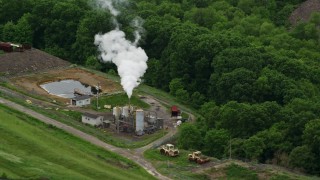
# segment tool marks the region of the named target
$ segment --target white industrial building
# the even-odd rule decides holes
[[[78,107],[87,106],[85,105],[90,105],[91,103],[91,96],[87,95],[80,95],[82,96],[77,96],[71,99],[71,105],[73,105]]]
[[[104,120],[104,116],[100,115],[96,115],[88,113],[84,113],[82,116],[82,123],[89,124],[93,126],[97,126],[102,125],[102,124]]]

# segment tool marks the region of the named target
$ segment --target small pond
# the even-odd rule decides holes
[[[82,93],[91,95],[92,94],[96,94],[97,92],[96,88],[80,82],[75,80],[63,80],[61,81],[46,83],[39,86],[42,88],[50,94],[65,98],[72,98],[76,96],[74,94],[75,90],[82,92]]]

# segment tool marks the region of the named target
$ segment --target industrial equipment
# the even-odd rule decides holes
[[[199,164],[203,164],[209,162],[210,160],[209,158],[203,155],[202,155],[201,151],[194,151],[196,152],[192,152],[192,154],[188,154],[188,157],[189,161],[193,161]]]
[[[160,149],[160,153],[167,156],[174,157],[178,156],[179,154],[179,150],[174,148],[174,145],[170,144],[165,144],[167,145],[163,145]]]
[[[141,109],[137,109],[139,110],[136,110],[135,126],[135,130],[136,132],[143,131],[144,129],[144,111]]]
[[[146,134],[150,134],[154,133],[157,129],[158,128],[154,125],[151,125],[147,127],[144,129],[144,131]]]

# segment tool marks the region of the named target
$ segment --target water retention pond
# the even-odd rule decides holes
[[[51,82],[39,85],[42,88],[50,94],[64,98],[71,98],[75,97],[74,92],[76,91],[81,92],[81,93],[90,95],[95,94],[97,93],[97,89],[95,87],[87,85],[75,80],[60,80],[62,81]]]

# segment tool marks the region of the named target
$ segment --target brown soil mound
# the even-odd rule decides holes
[[[293,11],[289,18],[290,23],[293,25],[295,25],[301,21],[305,22],[309,20],[310,17],[313,12],[320,12],[320,1],[318,0],[308,0],[304,2],[297,8],[297,9]]]
[[[11,75],[19,74],[24,73],[36,72],[41,71],[46,69],[50,69],[60,67],[65,67],[70,65],[70,63],[61,59],[46,53],[37,49],[30,49],[32,50],[27,50],[23,52],[17,52],[7,53],[0,55],[0,74]]]

